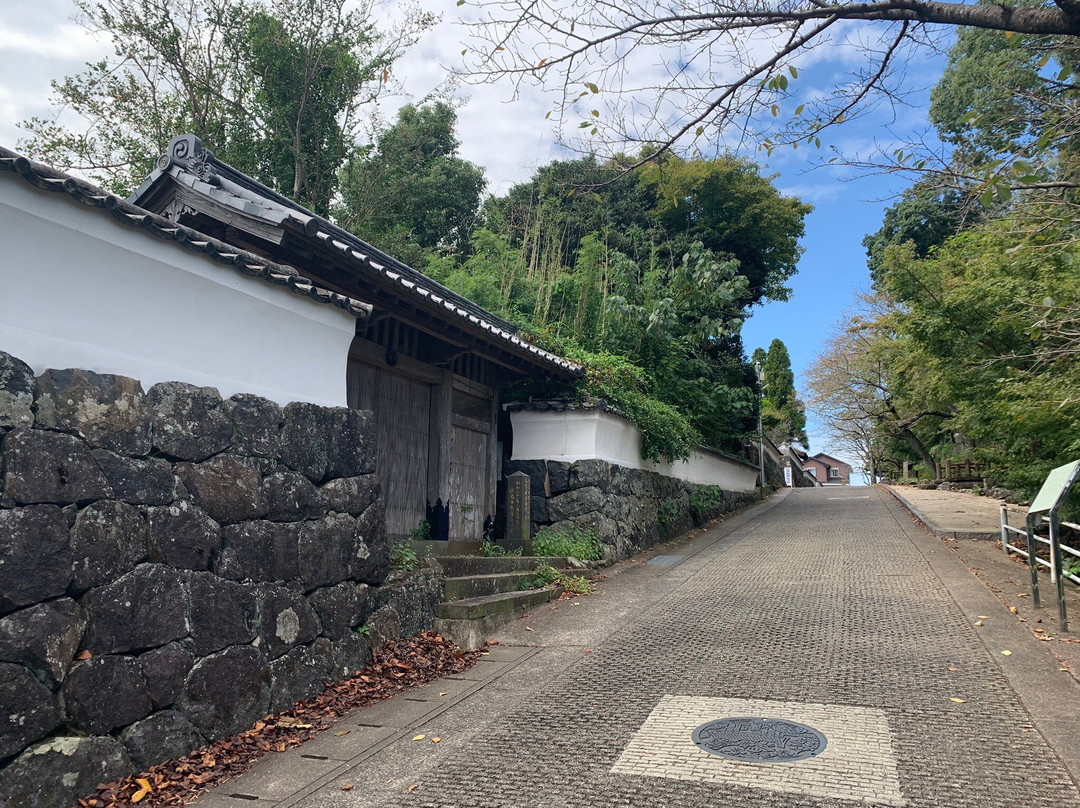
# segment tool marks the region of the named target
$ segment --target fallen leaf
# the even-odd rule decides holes
[[[352,783],[346,783],[342,786],[341,790],[345,791],[349,791],[353,789],[354,787]]]
[[[585,649],[584,652],[587,653],[592,653],[594,652],[593,649]]]
[[[977,615],[978,619],[989,619],[989,616],[985,615]]]
[[[82,650],[75,658],[79,661],[83,661],[88,660],[92,658],[92,653],[88,650]]]
[[[965,703],[967,702],[963,699],[952,697],[949,700],[955,703]]]
[[[1028,733],[1032,732],[1032,729],[1030,728],[1022,728],[1021,732]]]
[[[1009,610],[1012,614],[1016,614],[1018,613],[1018,609],[1013,606],[1009,606]]]
[[[1001,654],[1007,656],[1009,656],[1013,653],[1009,650],[1003,650],[1002,649]]]
[[[440,692],[438,695],[441,697],[449,695],[448,694],[448,692]]]
[[[282,753],[286,751],[286,743],[282,742],[276,745],[275,748],[277,752]]]
[[[408,789],[409,793],[415,790],[420,786],[417,784],[412,784]]]
[[[534,631],[534,629],[530,627],[526,626],[525,630],[530,632]]]
[[[426,734],[420,734],[412,738],[412,741],[418,741],[422,740],[426,738]]]
[[[954,672],[957,672],[961,670],[960,668],[953,666],[949,666],[948,665],[947,670]]]
[[[345,730],[334,733],[334,737],[341,737],[350,734],[351,730]]]
[[[437,744],[441,742],[441,737],[436,736],[431,739],[433,744]]]
[[[977,620],[974,624],[976,626],[982,626],[983,624],[981,620]]]
[[[1034,632],[1039,633],[1044,633],[1045,629],[1037,627],[1033,629]]]

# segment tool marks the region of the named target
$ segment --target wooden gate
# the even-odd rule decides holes
[[[480,541],[483,537],[483,526],[486,516],[493,512],[494,496],[491,490],[494,478],[491,473],[493,448],[493,425],[491,393],[458,378],[455,384],[453,403],[451,458],[449,481],[450,523],[450,538],[462,541]]]
[[[392,536],[407,536],[425,518],[427,497],[431,395],[431,385],[400,376],[366,364],[356,363],[351,366],[349,400],[351,407],[373,410],[376,424],[377,474],[386,508],[387,533]]]

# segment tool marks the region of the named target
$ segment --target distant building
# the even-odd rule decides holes
[[[853,468],[848,463],[824,453],[819,453],[813,456],[808,456],[804,461],[804,469],[814,476],[822,485],[850,485]]]

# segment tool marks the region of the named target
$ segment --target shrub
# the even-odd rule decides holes
[[[537,589],[549,586],[557,582],[560,576],[559,571],[550,566],[541,566],[528,577],[519,582],[518,587],[519,590]]]
[[[559,531],[546,527],[539,529],[533,540],[532,545],[533,556],[570,557],[582,560],[600,560],[602,556],[602,544],[595,534],[587,528],[575,527]]]
[[[390,548],[390,565],[392,569],[402,571],[410,571],[418,569],[422,566],[422,560],[415,550],[411,547],[407,541],[400,541],[392,544]]]
[[[418,523],[417,527],[413,528],[411,532],[412,539],[418,541],[430,540],[431,530],[431,525],[425,518]]]
[[[482,542],[480,551],[482,556],[489,557],[508,557],[521,556],[523,551],[521,547],[510,550],[487,539]]]
[[[556,583],[562,586],[564,590],[573,594],[582,595],[587,595],[592,593],[593,589],[592,583],[582,575],[574,575],[566,573],[560,573],[559,577]]]

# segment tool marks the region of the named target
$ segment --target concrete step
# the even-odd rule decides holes
[[[445,578],[445,597],[447,601],[455,601],[495,594],[513,592],[517,591],[521,581],[526,579],[532,575],[532,570]]]
[[[485,575],[534,570],[538,567],[547,565],[557,568],[563,568],[571,566],[570,560],[564,557],[538,557],[516,556],[486,557],[482,556],[438,556],[434,559],[440,564],[446,577],[451,578],[480,575]]]
[[[460,647],[466,650],[475,650],[481,648],[488,637],[497,629],[536,607],[558,596],[562,590],[558,587],[547,589],[538,589],[500,593],[438,604],[435,609],[436,617],[434,627],[436,631],[452,640]]]

